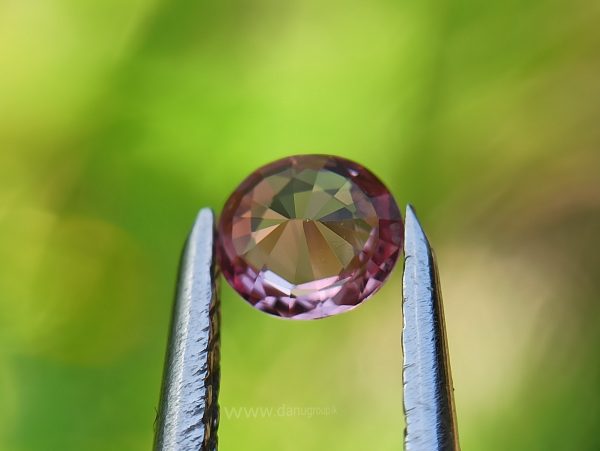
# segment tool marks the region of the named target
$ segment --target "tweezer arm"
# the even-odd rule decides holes
[[[405,264],[403,285],[404,297],[403,309],[404,319],[403,339],[404,361],[404,407],[406,418],[405,445],[406,451],[458,451],[459,447],[454,406],[452,381],[451,377],[441,295],[435,260],[429,243],[412,207],[408,205],[406,213],[405,236]]]
[[[164,374],[154,447],[155,451],[212,451],[217,449],[218,406],[217,401],[219,385],[219,301],[215,278],[214,245],[214,215],[210,209],[202,209],[199,214],[186,243],[181,263]]]

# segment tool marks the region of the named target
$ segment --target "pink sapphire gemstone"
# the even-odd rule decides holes
[[[352,309],[378,290],[393,268],[402,249],[403,225],[400,211],[388,190],[372,173],[356,163],[337,157],[321,155],[300,155],[279,160],[257,170],[246,179],[228,199],[219,222],[219,262],[223,274],[231,286],[255,308],[280,317],[298,319],[315,319],[333,315]]]

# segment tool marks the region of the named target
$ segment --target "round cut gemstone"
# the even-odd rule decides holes
[[[233,288],[253,306],[268,313],[286,318],[309,319],[325,317],[352,309],[378,290],[391,271],[402,249],[403,227],[400,211],[388,190],[372,173],[354,162],[337,157],[318,155],[301,155],[283,159],[262,167],[249,176],[228,199],[219,222],[219,260],[222,273]]]

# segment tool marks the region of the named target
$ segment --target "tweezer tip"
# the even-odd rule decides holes
[[[458,451],[459,447],[454,410],[451,379],[441,297],[435,261],[431,247],[413,207],[409,204],[406,208],[405,229],[405,265],[403,282],[404,296],[403,310],[404,316],[403,342],[404,356],[404,403],[406,419],[405,449],[409,451]]]
[[[219,302],[214,269],[215,262],[214,249],[214,214],[211,209],[203,208],[197,215],[187,240],[181,260],[163,383],[154,449],[158,451],[177,450],[181,451],[194,450],[213,451],[217,449],[219,366]]]
[[[429,243],[425,233],[418,219],[414,208],[411,204],[407,204],[405,218],[405,250],[407,256],[414,255],[419,244],[424,244],[429,249]]]
[[[211,208],[205,207],[200,210],[197,215],[192,228],[191,235],[193,236],[196,231],[200,230],[206,230],[213,227],[214,222],[215,218],[215,214]]]

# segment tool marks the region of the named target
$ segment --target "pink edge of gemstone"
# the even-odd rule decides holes
[[[292,319],[316,319],[338,314],[355,308],[379,289],[391,272],[402,250],[404,228],[398,207],[388,190],[371,172],[354,162],[338,157],[322,155],[300,155],[279,160],[258,169],[245,179],[227,200],[218,225],[218,258],[221,271],[230,285],[255,308],[275,316]]]

